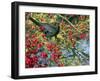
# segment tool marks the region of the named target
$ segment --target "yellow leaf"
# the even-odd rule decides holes
[[[59,35],[58,33],[57,38],[64,40],[64,39],[60,33]]]

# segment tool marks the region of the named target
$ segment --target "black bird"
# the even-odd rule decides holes
[[[46,34],[47,37],[53,37],[53,36],[57,37],[58,32],[59,34],[60,28],[59,26],[54,26],[50,24],[46,23],[42,23],[31,17],[29,17],[30,20],[37,25],[39,25],[37,26],[41,28],[42,26],[44,28],[43,33]]]

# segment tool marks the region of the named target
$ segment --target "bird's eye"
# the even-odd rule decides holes
[[[45,34],[49,33],[47,32],[49,31],[45,31]]]

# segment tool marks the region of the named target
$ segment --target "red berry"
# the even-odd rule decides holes
[[[47,53],[43,52],[41,54],[42,59],[43,58],[47,58]]]
[[[41,48],[43,45],[43,43],[40,43],[36,46],[39,48]]]
[[[80,34],[80,38],[83,39],[86,37],[86,34]]]
[[[58,54],[52,53],[51,56],[51,60],[56,61],[54,62],[58,62],[59,56]]]
[[[43,39],[45,36],[46,38],[46,34],[42,34]]]
[[[36,46],[33,42],[32,44],[32,47]]]
[[[30,54],[30,51],[27,51],[26,53],[27,55]]]
[[[71,31],[69,31],[68,34],[70,36],[74,33]]]
[[[42,31],[46,29],[45,28],[44,26],[40,26],[40,30]]]
[[[32,60],[34,64],[38,62],[38,57],[37,56],[34,56],[33,55]]]
[[[26,44],[25,44],[28,49],[31,45],[31,44],[30,40],[26,40]]]
[[[35,26],[32,26],[33,31],[35,28]]]
[[[33,41],[33,43],[37,43],[38,41],[38,39],[36,37]]]
[[[32,37],[33,38],[37,37],[33,34]]]
[[[30,52],[34,54],[35,54],[39,51],[36,49],[35,49]]]
[[[31,59],[27,57],[26,56],[25,63],[29,65],[30,63],[31,65]]]

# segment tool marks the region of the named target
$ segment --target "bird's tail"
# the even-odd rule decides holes
[[[31,17],[29,17],[29,21],[30,20],[34,23],[39,26],[41,26],[41,23],[35,19]]]

